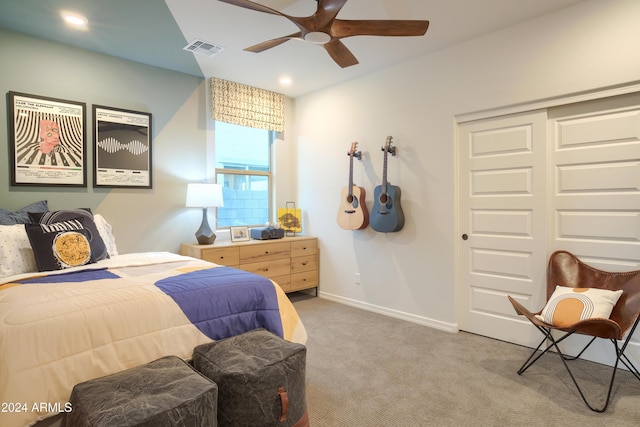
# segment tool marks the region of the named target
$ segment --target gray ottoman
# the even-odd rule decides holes
[[[218,406],[218,426],[247,426],[256,427],[265,426],[300,427],[309,425],[305,394],[305,380],[306,346],[289,342],[263,329],[258,329],[240,335],[195,347],[192,362],[195,368],[216,383],[219,387]]]
[[[87,381],[74,386],[70,399],[72,411],[67,414],[66,425],[70,427],[81,426],[154,426],[217,426],[217,404],[218,390],[217,385],[197,372],[184,361],[176,356],[167,356],[142,366],[126,370],[122,372]]]

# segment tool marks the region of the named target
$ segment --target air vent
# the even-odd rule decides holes
[[[182,49],[210,57],[214,56],[224,50],[224,48],[220,46],[207,42],[197,39],[195,39]]]

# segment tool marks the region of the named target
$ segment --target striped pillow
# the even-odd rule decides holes
[[[615,291],[591,288],[571,288],[558,285],[542,311],[540,315],[535,315],[539,320],[557,327],[568,327],[580,321],[592,318],[609,318],[613,308],[622,294],[622,290]]]

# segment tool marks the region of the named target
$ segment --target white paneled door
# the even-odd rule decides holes
[[[529,344],[534,335],[526,323],[517,317],[506,295],[513,296],[526,306],[532,308],[540,304],[544,297],[541,286],[544,280],[544,269],[546,253],[546,228],[545,205],[546,189],[545,148],[547,115],[546,110],[529,113],[460,124],[459,133],[459,243],[460,313],[460,325],[463,330],[512,342]]]
[[[553,144],[550,154],[550,162],[553,166],[553,185],[550,191],[550,204],[552,214],[551,249],[566,249],[598,268],[614,271],[622,271],[640,269],[640,94],[636,94],[549,110],[550,138]]]
[[[569,250],[591,265],[605,270],[620,271],[640,269],[640,94],[630,94],[539,111],[459,124],[459,229],[461,234],[459,248],[460,325],[463,330],[526,345],[537,344],[539,334],[521,317],[516,316],[505,296],[510,294],[534,312],[544,306],[546,265],[549,254],[558,249]],[[597,353],[589,358],[606,362]]]

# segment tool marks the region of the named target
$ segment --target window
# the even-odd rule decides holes
[[[270,220],[271,204],[271,144],[274,136],[271,131],[252,128],[215,121],[215,145],[216,183],[223,185],[224,206],[217,209],[217,228],[224,228],[232,226],[244,225],[251,226],[262,225]]]

